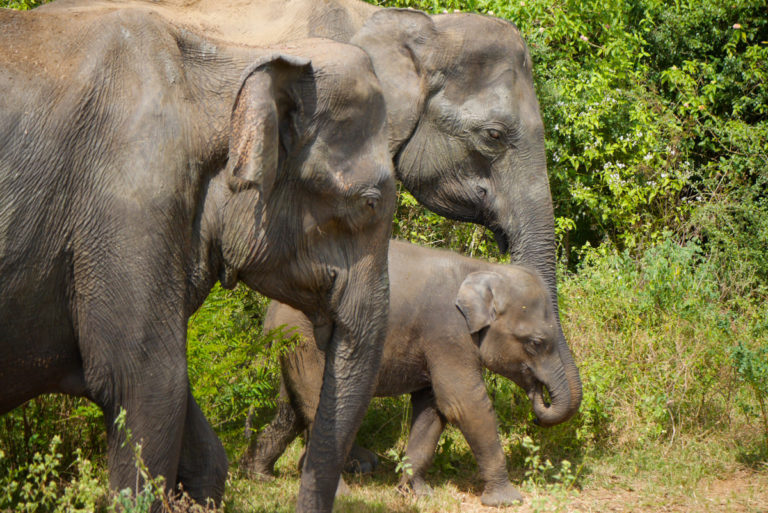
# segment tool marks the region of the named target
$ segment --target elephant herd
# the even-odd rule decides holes
[[[428,15],[414,10],[378,8],[358,0],[158,0],[59,0],[28,12],[0,10],[0,323],[0,415],[45,392],[87,396],[103,410],[107,432],[110,487],[120,489],[136,484],[133,453],[114,421],[123,409],[133,438],[141,441],[149,473],[164,476],[170,488],[180,484],[196,501],[221,500],[228,467],[224,449],[190,393],[186,360],[186,323],[217,281],[229,289],[240,282],[275,300],[266,323],[298,325],[307,342],[284,358],[282,412],[250,446],[242,464],[254,472],[268,472],[288,442],[302,430],[310,429],[296,511],[329,512],[356,432],[372,395],[411,394],[414,411],[408,453],[415,469],[409,483],[418,494],[429,490],[423,477],[446,421],[458,424],[477,458],[485,484],[483,503],[499,505],[522,499],[509,482],[494,415],[480,376],[483,366],[523,386],[542,425],[555,425],[575,415],[581,400],[581,380],[559,323],[555,274],[554,220],[546,167],[544,131],[532,79],[530,56],[517,28],[503,20],[471,14]],[[395,177],[424,205],[445,217],[485,225],[517,265],[493,265],[452,254],[389,241],[395,204]]]

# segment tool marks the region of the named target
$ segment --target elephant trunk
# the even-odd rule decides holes
[[[346,279],[339,275],[336,282],[345,281],[346,285],[334,287],[334,296],[339,289],[343,289],[340,305],[333,320],[332,335],[326,351],[325,365],[320,398],[306,453],[297,507],[297,511],[331,511],[336,490],[345,460],[374,391],[385,333],[388,310],[388,280],[385,261],[378,267],[384,270],[374,279],[365,279],[365,273],[356,273],[354,267]],[[367,272],[371,275],[371,265]]]
[[[571,417],[577,409],[572,407],[571,402],[572,392],[569,385],[569,381],[563,368],[559,367],[557,371],[550,378],[543,382],[539,381],[528,391],[528,395],[531,402],[536,419],[536,424],[546,427],[552,426],[561,423]],[[550,404],[544,399],[544,386],[549,394]]]
[[[505,185],[506,193],[501,195],[511,203],[498,210],[509,213],[509,218],[501,220],[493,230],[501,249],[509,251],[513,263],[524,265],[537,271],[547,287],[557,323],[558,351],[560,362],[556,367],[562,369],[553,380],[547,385],[553,404],[546,408],[541,393],[535,395],[534,408],[541,425],[552,425],[566,421],[578,411],[582,397],[582,387],[579,373],[561,327],[559,315],[556,276],[555,243],[553,208],[547,175],[542,132],[536,136],[541,139],[540,144],[529,143],[528,148],[540,148],[540,151],[521,152],[515,163],[507,163],[511,168],[525,171],[506,175],[515,177],[514,181]]]

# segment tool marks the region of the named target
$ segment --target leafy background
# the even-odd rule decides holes
[[[768,473],[768,3],[765,0],[457,0],[379,2],[379,5],[418,8],[431,13],[466,11],[512,19],[528,42],[547,135],[548,164],[556,217],[562,321],[584,381],[584,400],[579,414],[564,425],[542,430],[530,423],[533,413],[522,391],[497,376],[487,375],[488,390],[495,402],[512,481],[523,483],[535,506],[555,510],[565,504],[553,499],[557,491],[641,487],[649,491],[651,510],[676,495],[687,505],[702,483],[722,476],[747,472],[751,479],[764,479]],[[267,300],[238,287],[234,292],[217,288],[190,321],[188,343],[190,378],[197,398],[235,462],[247,442],[246,433],[255,432],[268,421],[276,390],[275,355],[286,347],[275,334],[261,334],[260,326]],[[104,493],[104,433],[98,408],[76,398],[44,396],[0,417],[0,510],[54,511],[69,483],[89,483],[83,495]],[[450,248],[476,257],[505,260],[484,228],[443,219],[419,206],[405,190],[400,190],[394,236],[433,246]],[[362,484],[389,488],[394,468],[402,469],[403,428],[408,426],[408,401],[405,398],[375,399],[359,435],[363,443],[382,455],[384,469]],[[272,494],[238,477],[235,465],[228,495],[228,510],[291,510],[297,481],[296,459],[300,441],[280,464],[281,473],[289,480],[288,490]],[[431,478],[438,491],[454,481],[469,483],[459,489],[477,493],[478,482],[470,450],[456,430],[449,429],[441,441]],[[350,510],[381,501],[385,510],[431,511],[429,504],[412,509],[397,500],[370,496],[339,506]],[[30,486],[23,492],[24,483],[47,482],[35,468],[59,468],[54,487]],[[0,5],[18,9],[35,7],[35,0],[0,1]],[[743,511],[765,511],[768,503],[759,501]],[[548,500],[536,506],[536,493],[545,493]],[[53,435],[62,434],[58,443],[51,449]]]

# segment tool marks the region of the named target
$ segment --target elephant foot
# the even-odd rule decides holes
[[[241,466],[240,470],[243,475],[249,479],[260,482],[271,482],[276,479],[275,475],[271,472],[265,469],[252,468],[247,466]]]
[[[251,479],[262,482],[272,482],[275,478],[275,472],[273,466],[262,463],[254,459],[244,456],[240,461],[239,466],[240,472],[248,478]]]
[[[351,494],[351,490],[344,480],[343,477],[340,477],[336,492],[336,497],[345,496]]]
[[[369,450],[355,445],[351,450],[346,462],[344,469],[344,472],[365,474],[373,472],[379,466],[379,459],[376,454]]]
[[[410,478],[404,478],[398,485],[398,490],[405,494],[412,492],[416,497],[428,497],[432,495],[433,490],[422,477],[412,477]]]
[[[523,497],[517,489],[508,482],[506,482],[502,485],[498,486],[486,486],[485,490],[481,498],[481,503],[486,506],[499,507],[523,503]]]

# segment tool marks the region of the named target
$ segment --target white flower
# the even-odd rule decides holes
[[[646,162],[651,160],[652,159],[652,155],[651,153],[647,153],[643,158]]]

